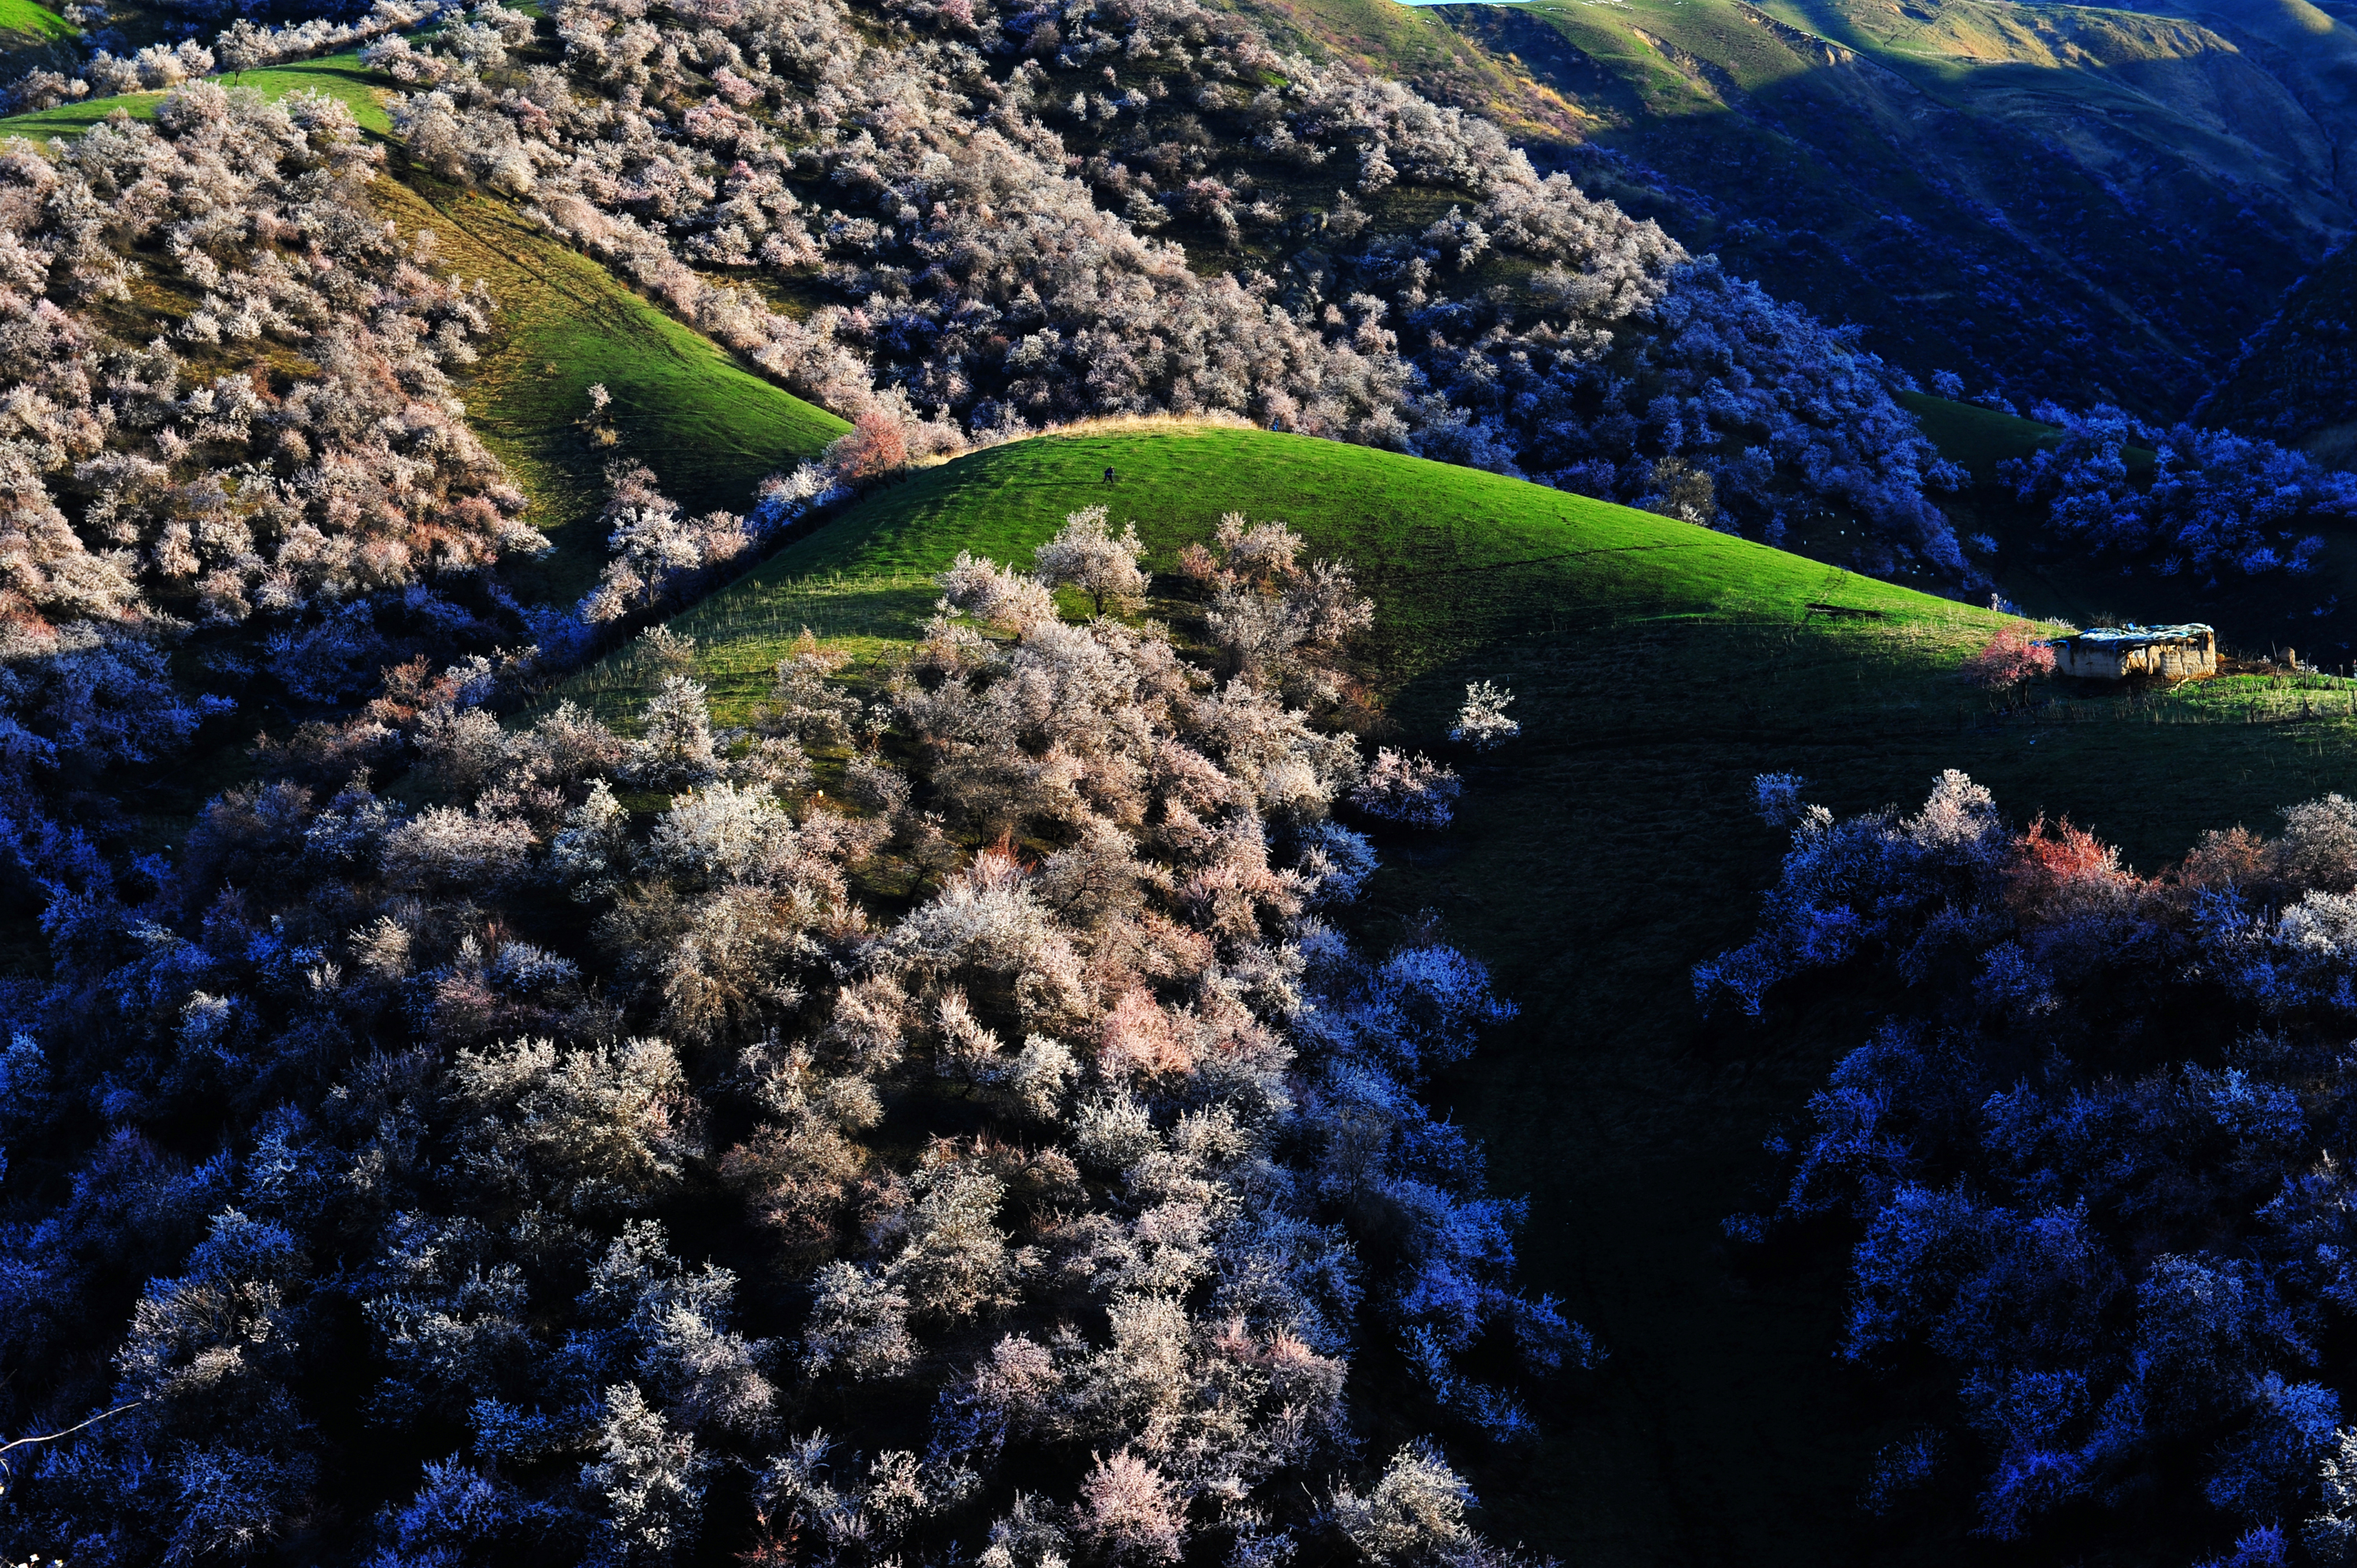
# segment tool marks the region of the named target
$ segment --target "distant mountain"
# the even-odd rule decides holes
[[[1436,100],[1485,114],[1540,156],[1582,141],[1593,124],[1581,109],[1526,65],[1453,24],[1448,8],[1388,0],[1209,0],[1217,8],[1249,17],[1280,48],[1300,48],[1315,57],[1339,59],[1368,73],[1398,81]]]
[[[1873,349],[1922,375],[1945,368],[2018,399],[2113,400],[2154,414],[2188,411],[2298,279],[2357,223],[2357,177],[2343,150],[2357,124],[2357,27],[2300,0],[2255,0],[2231,12],[2163,0],[2129,10],[1953,0],[1653,0],[1403,9],[1340,0],[1253,0],[1254,14],[1357,57],[1396,47],[1400,74],[1516,125],[1537,156],[1572,164],[1583,181],[1827,318],[1860,323]]]

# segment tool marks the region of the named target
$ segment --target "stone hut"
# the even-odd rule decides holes
[[[2056,673],[2084,678],[2116,679],[2143,675],[2184,679],[2214,675],[2217,671],[2217,640],[2212,626],[2191,623],[2167,627],[2099,628],[2051,641]]]

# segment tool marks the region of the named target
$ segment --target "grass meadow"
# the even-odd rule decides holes
[[[54,11],[30,0],[0,0],[0,48],[13,51],[47,47],[79,38],[79,30]]]
[[[461,386],[470,423],[534,501],[533,520],[558,546],[520,576],[526,593],[556,600],[575,598],[594,581],[606,558],[605,540],[594,524],[605,498],[604,468],[615,461],[642,461],[655,471],[665,491],[690,511],[749,509],[761,478],[809,457],[850,427],[845,421],[782,390],[623,285],[604,267],[544,233],[503,199],[448,185],[412,168],[403,182],[381,181],[377,202],[406,234],[431,228],[440,260],[463,277],[487,279],[498,308],[498,329]],[[594,426],[587,388],[603,383],[613,401]]]
[[[365,67],[354,51],[219,78],[223,85],[254,90],[272,101],[301,90],[318,91],[345,102],[363,129],[388,137],[393,130],[380,92],[393,85],[390,79]],[[157,91],[96,98],[0,118],[0,137],[17,136],[41,141],[81,134],[119,109],[135,120],[151,120],[165,93]],[[7,27],[12,9],[38,10],[23,0],[0,0],[0,29]]]

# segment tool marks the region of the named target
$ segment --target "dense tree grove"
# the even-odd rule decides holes
[[[2062,430],[2058,442],[2005,466],[2019,500],[2041,507],[2054,534],[2089,552],[2148,562],[2164,577],[2189,571],[2212,580],[2225,574],[2310,573],[2326,540],[2311,529],[2357,519],[2357,476],[2321,467],[2305,455],[2265,440],[2182,424],[2164,429],[2105,405],[2080,413],[2042,403],[2035,413]],[[2131,474],[2130,453],[2150,454],[2151,472]]]
[[[2167,874],[2146,878],[2068,822],[2008,828],[1986,791],[1950,771],[1911,817],[1891,809],[1844,821],[1802,800],[1797,778],[1762,777],[1759,804],[1793,840],[1754,940],[1695,971],[1702,999],[1760,1014],[1804,975],[1840,972],[1891,1010],[1810,1101],[1804,1123],[1774,1144],[1789,1180],[1771,1213],[1732,1220],[1733,1235],[1783,1245],[1830,1228],[1852,1240],[1851,1300],[1840,1355],[1865,1367],[1938,1367],[1953,1420],[1885,1451],[1868,1502],[1896,1509],[1922,1483],[1970,1478],[1981,1531],[2003,1540],[2061,1528],[2093,1514],[2111,1541],[2191,1508],[2235,1563],[2348,1561],[2357,1544],[2357,1433],[2334,1391],[2350,1378],[2353,1206],[2345,1156],[2357,1093],[2348,1047],[2357,942],[2357,805],[2335,794],[2287,810],[2280,837],[2213,832]]]
[[[1099,413],[1230,411],[1282,428],[1398,447],[1638,500],[1661,458],[1684,456],[1716,478],[1717,505],[1758,533],[1803,506],[1833,504],[1865,516],[1896,555],[1964,570],[1928,489],[1955,480],[1889,396],[1889,375],[1871,355],[1555,175],[1542,179],[1492,124],[1391,82],[1275,53],[1250,22],[1182,0],[1021,11],[920,3],[863,12],[836,0],[647,5],[640,0],[572,0],[553,12],[561,57],[552,61],[528,17],[486,4],[429,38],[386,38],[368,58],[415,89],[396,115],[412,154],[438,173],[505,192],[719,338],[830,407],[888,417],[911,455]],[[787,313],[737,277],[761,280],[807,306]]]
[[[2284,293],[2276,312],[2244,340],[2234,360],[2194,410],[2196,417],[2290,443],[2306,444],[2341,426],[2338,439],[2327,437],[2341,461],[2348,457],[2346,424],[2357,404],[2357,355],[2351,352],[2353,331],[2344,308],[2351,269],[2357,262],[2344,242]]]
[[[210,804],[178,857],[111,865],[73,834],[21,839],[14,852],[45,891],[54,980],[0,992],[10,1211],[0,1224],[0,1421],[16,1433],[75,1431],[11,1455],[0,1517],[9,1548],[75,1562],[669,1563],[704,1548],[759,1562],[1285,1563],[1300,1540],[1349,1541],[1383,1564],[1511,1563],[1465,1527],[1466,1488],[1429,1444],[1360,1456],[1350,1406],[1362,1359],[1408,1378],[1385,1402],[1421,1423],[1507,1440],[1531,1429],[1513,1381],[1593,1359],[1585,1333],[1512,1283],[1517,1204],[1484,1193],[1480,1148],[1418,1102],[1418,1085],[1512,1012],[1478,962],[1420,929],[1369,955],[1324,921],[1373,870],[1371,843],[1330,812],[1370,776],[1355,741],[1295,703],[1368,613],[1342,567],[1296,563],[1297,538],[1239,522],[1224,532],[1226,625],[1256,600],[1288,636],[1205,629],[1225,668],[1191,664],[1157,628],[1061,619],[1041,577],[962,559],[920,650],[870,701],[842,688],[814,643],[790,656],[749,728],[715,732],[701,686],[673,676],[627,739],[567,707],[506,727],[482,707],[483,665],[397,671],[384,696]],[[1133,541],[1088,512],[1040,553],[1047,576],[1113,597],[1140,589]],[[399,800],[349,766],[392,735],[417,761]]]
[[[46,156],[16,143],[0,159],[0,458],[7,514],[0,540],[0,716],[10,769],[85,768],[165,754],[262,663],[295,693],[319,698],[373,681],[394,624],[471,627],[497,608],[482,598],[483,571],[506,554],[539,553],[546,542],[521,520],[523,499],[467,426],[448,379],[489,319],[481,294],[438,276],[368,209],[364,186],[379,164],[339,102],[302,96],[276,105],[195,83],[169,98],[152,127],[110,121]],[[207,696],[184,695],[164,671],[167,650],[192,628],[246,628],[245,652],[213,669]],[[199,296],[172,335],[127,341],[116,332],[154,327],[140,302],[161,273]],[[436,590],[466,583],[471,607]]]

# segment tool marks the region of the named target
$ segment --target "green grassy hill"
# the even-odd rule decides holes
[[[536,568],[539,588],[552,598],[574,598],[594,580],[605,559],[605,540],[592,525],[605,498],[605,466],[618,460],[644,462],[687,510],[748,510],[762,478],[813,455],[851,426],[837,416],[789,393],[623,285],[600,264],[564,245],[498,198],[449,186],[412,169],[404,183],[382,182],[377,199],[405,233],[432,229],[441,260],[465,277],[487,279],[499,307],[499,333],[465,380],[469,422],[533,499],[533,520],[558,545]],[[589,421],[588,386],[602,383],[613,398],[602,424],[617,439],[605,446]]]
[[[1748,814],[1748,780],[1763,770],[1803,772],[1837,811],[1918,800],[1937,769],[1960,766],[1993,788],[2011,815],[2069,812],[2157,868],[2212,825],[2271,825],[2274,808],[2352,783],[2357,700],[2349,682],[2230,680],[2171,697],[2102,697],[2005,714],[1959,682],[1956,661],[1999,624],[1995,616],[1674,521],[1458,467],[1255,430],[1161,428],[1045,437],[970,455],[887,490],[679,618],[725,715],[742,713],[802,624],[859,658],[853,673],[873,677],[931,609],[932,574],[963,548],[1018,563],[1075,508],[1102,501],[1139,526],[1159,566],[1229,510],[1290,521],[1319,552],[1349,558],[1380,604],[1381,623],[1358,657],[1406,746],[1436,746],[1467,681],[1494,678],[1515,690],[1523,738],[1468,771],[1464,815],[1447,833],[1390,837],[1384,870],[1352,918],[1378,944],[1422,908],[1438,909],[1452,938],[1491,961],[1525,1014],[1449,1087],[1457,1111],[1489,1141],[1497,1187],[1534,1197],[1525,1251],[1534,1276],[1609,1343],[1614,1356],[1592,1398],[1553,1401],[1537,1450],[1493,1458],[1477,1481],[1492,1530],[1580,1563],[1952,1562],[1958,1543],[1882,1541],[1855,1506],[1868,1455],[1898,1435],[1872,1386],[1835,1369],[1835,1282],[1749,1277],[1731,1268],[1717,1227],[1765,1166],[1759,1145],[1867,1026],[1847,1012],[1814,1020],[1809,1050],[1774,1055],[1760,1033],[1695,1014],[1686,966],[1743,938],[1782,845]],[[618,714],[652,684],[626,655],[580,678],[572,693]],[[1153,607],[1184,636],[1196,607],[1177,596]],[[1881,618],[1813,616],[1812,602],[1877,612]]]
[[[79,30],[55,12],[31,0],[0,0],[0,53],[19,55],[61,44],[79,37]]]
[[[1072,509],[1103,502],[1120,521],[1135,521],[1157,559],[1167,564],[1187,541],[1207,538],[1222,511],[1287,520],[1321,553],[1348,556],[1383,607],[1382,623],[1361,651],[1367,676],[1381,693],[1443,700],[1448,671],[1496,643],[1568,615],[1652,622],[1718,618],[1748,605],[1771,619],[1815,599],[1869,608],[1934,638],[1970,637],[1986,615],[1796,556],[1592,499],[1448,465],[1254,429],[1148,427],[1049,436],[984,451],[915,475],[683,615],[672,624],[706,649],[702,669],[725,715],[766,693],[770,667],[802,625],[866,659],[886,659],[915,634],[938,596],[931,579],[962,550],[1022,564]],[[620,711],[646,688],[627,660],[587,672],[579,688]]]
[[[432,229],[440,263],[463,277],[488,280],[499,309],[498,330],[462,382],[470,422],[534,502],[531,519],[557,542],[555,552],[511,573],[530,596],[569,600],[593,582],[605,559],[605,541],[588,525],[603,504],[605,466],[619,459],[645,462],[690,511],[748,509],[763,477],[813,455],[850,426],[838,417],[787,392],[522,216],[509,201],[445,183],[409,165],[394,145],[391,177],[374,187],[376,202],[407,236]],[[382,96],[396,84],[349,54],[243,73],[241,84],[274,100],[302,89],[342,98],[366,130],[389,139],[392,130]],[[0,119],[0,134],[45,140],[79,134],[117,110],[147,120],[164,95],[145,92]],[[135,336],[164,328],[200,303],[200,292],[177,286],[167,267],[151,259],[139,290]],[[603,424],[615,439],[605,443],[589,423],[588,386],[602,382],[613,399]]]
[[[321,92],[346,102],[363,129],[388,136],[392,128],[381,94],[394,83],[362,64],[356,51],[219,79],[225,85],[253,89],[273,101],[302,89]],[[0,137],[17,135],[42,141],[81,133],[119,109],[137,120],[151,120],[165,93],[158,91],[113,95],[0,118]],[[0,8],[0,23],[8,13]]]

